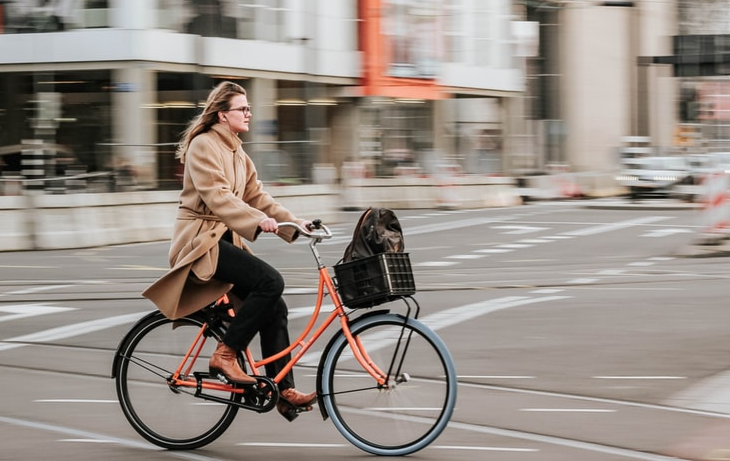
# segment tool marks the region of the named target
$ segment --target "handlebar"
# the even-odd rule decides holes
[[[320,240],[332,238],[333,234],[328,227],[322,224],[321,220],[317,219],[312,222],[311,225],[306,227],[294,222],[282,222],[278,223],[278,227],[291,227],[295,229],[305,236],[311,239],[318,239]]]

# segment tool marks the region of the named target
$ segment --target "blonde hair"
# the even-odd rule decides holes
[[[230,109],[230,100],[237,95],[246,95],[245,89],[241,86],[235,83],[229,81],[225,81],[218,84],[209,94],[202,113],[192,119],[185,130],[182,135],[176,151],[176,156],[183,164],[190,143],[196,136],[207,131],[218,122],[218,112],[225,111]]]

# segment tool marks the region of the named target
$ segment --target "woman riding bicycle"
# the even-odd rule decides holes
[[[178,146],[177,156],[184,165],[183,186],[169,254],[171,270],[144,291],[143,295],[152,301],[167,318],[177,319],[197,311],[230,291],[243,302],[210,360],[210,374],[241,384],[256,384],[256,379],[246,374],[237,362],[236,352],[245,349],[256,334],[260,334],[262,353],[268,357],[284,350],[290,343],[287,324],[287,308],[282,298],[284,280],[277,270],[253,254],[242,240],[255,241],[261,232],[272,232],[291,244],[299,235],[293,228],[279,228],[277,222],[292,221],[306,226],[310,222],[299,219],[264,190],[252,161],[243,150],[238,134],[249,131],[251,111],[244,88],[232,82],[222,82],[210,92],[202,113],[190,122]],[[309,409],[316,399],[316,392],[305,394],[295,389],[292,372],[279,385],[281,398],[293,406]],[[266,366],[266,376],[275,377],[291,358],[288,354]],[[284,416],[288,409],[284,402],[276,407]]]

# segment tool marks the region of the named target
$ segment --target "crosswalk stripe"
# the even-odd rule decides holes
[[[106,329],[133,322],[141,318],[145,313],[133,313],[110,317],[63,326],[25,335],[10,338],[0,341],[0,351],[18,348],[28,345],[28,343],[41,343],[59,340],[82,335]]]

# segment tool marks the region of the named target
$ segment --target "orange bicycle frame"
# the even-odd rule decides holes
[[[349,326],[347,313],[328,270],[321,262],[314,241],[309,245],[319,264],[318,271],[319,275],[317,299],[314,311],[311,316],[308,323],[299,336],[285,349],[276,354],[259,360],[255,360],[249,347],[244,352],[244,356],[251,369],[254,376],[260,376],[260,368],[282,358],[288,354],[292,354],[291,358],[280,372],[272,380],[278,384],[285,377],[332,323],[339,318],[340,326],[347,340],[353,355],[365,371],[373,377],[380,386],[385,386],[387,382],[387,375],[373,361],[367,353],[361,341],[352,335]],[[208,325],[204,324],[193,343],[171,378],[171,383],[179,386],[194,387],[199,385],[196,379],[190,377],[190,373],[201,352],[207,338],[204,333]],[[242,389],[226,384],[209,381],[203,381],[201,385],[204,389],[228,392],[243,393]],[[334,304],[334,309],[319,326],[315,329],[322,306],[326,290]],[[218,300],[217,304],[228,302],[228,297],[225,295]],[[230,314],[236,315],[231,309]]]

